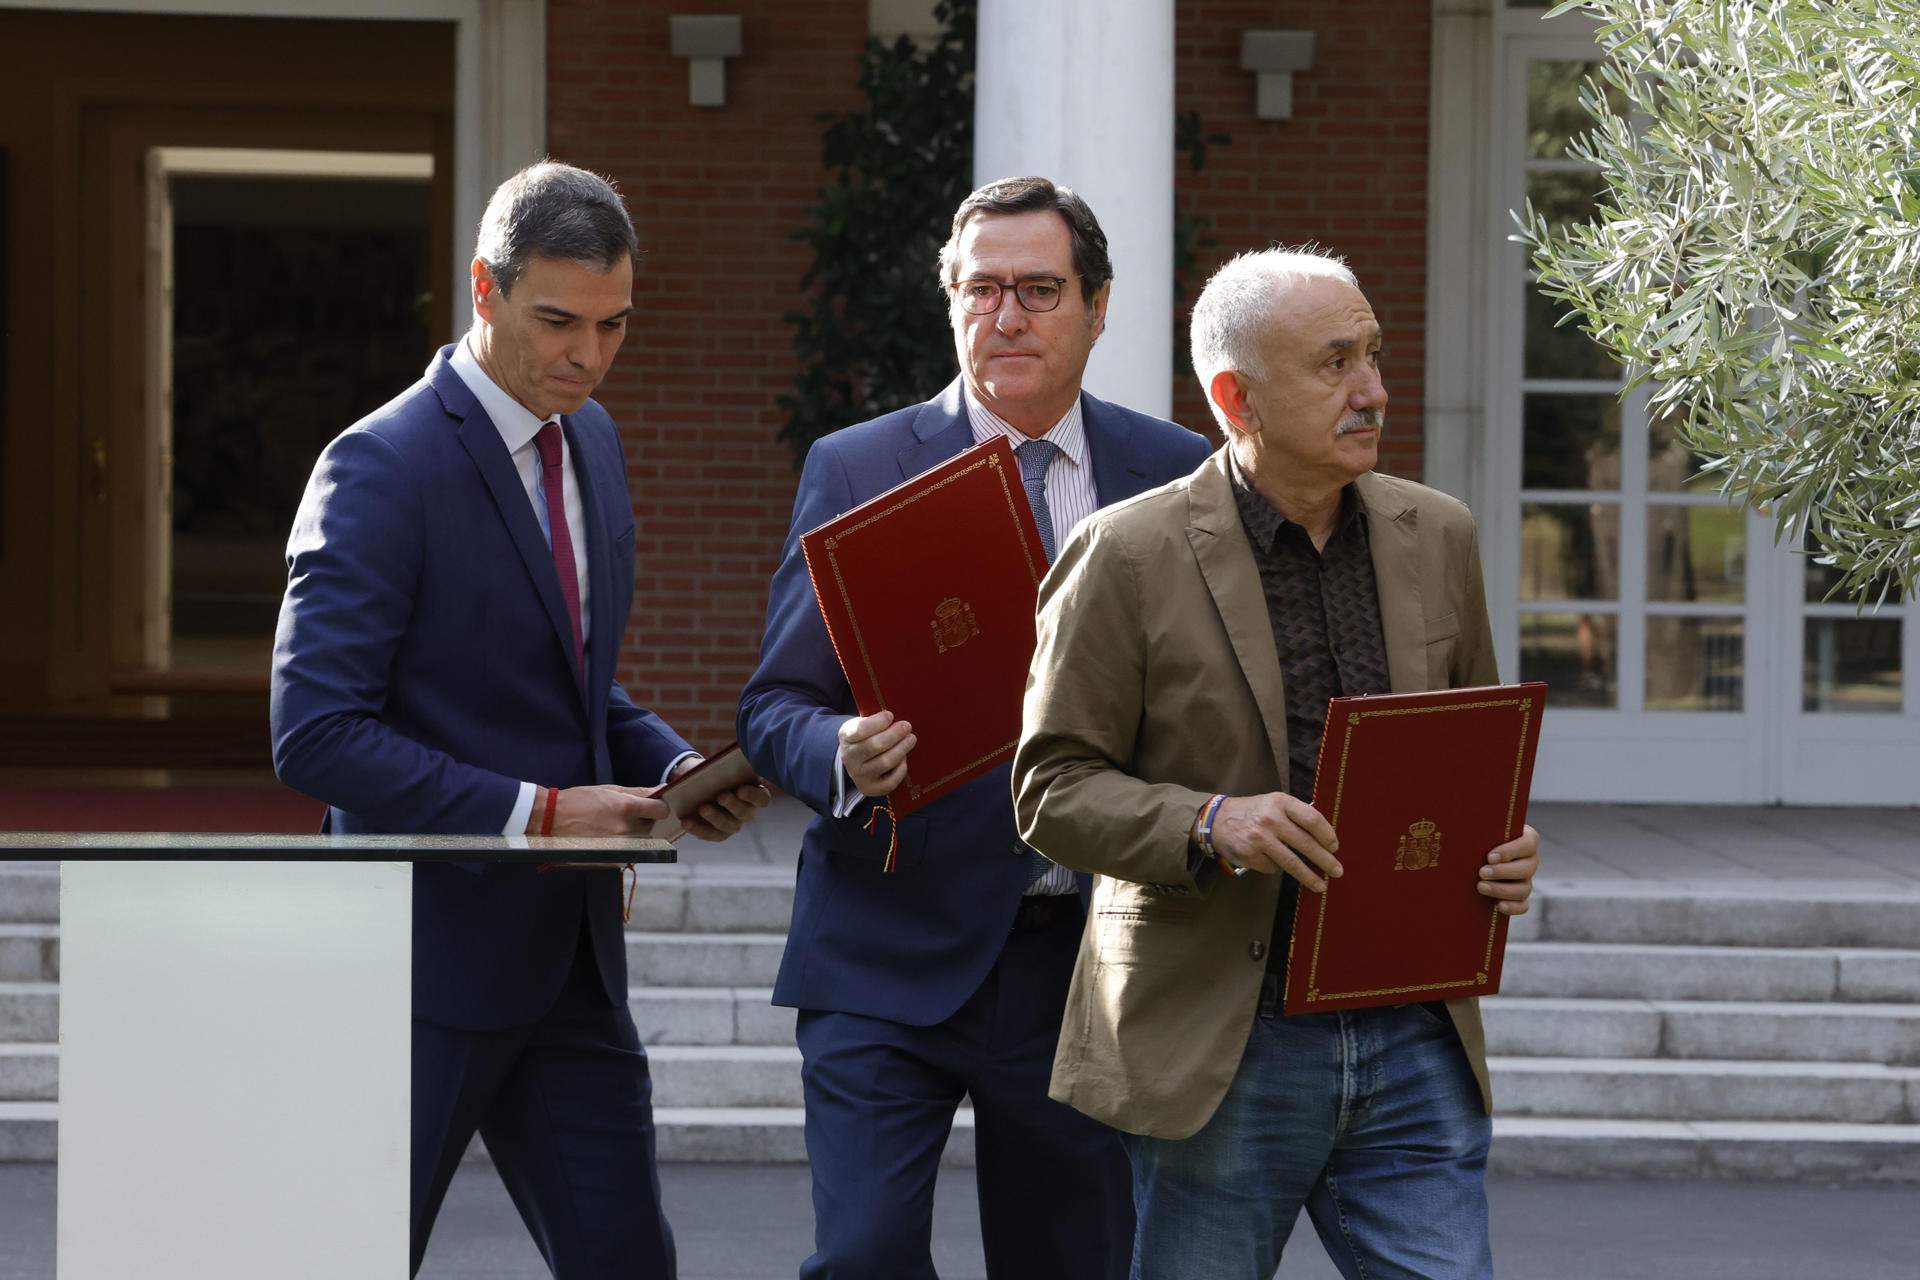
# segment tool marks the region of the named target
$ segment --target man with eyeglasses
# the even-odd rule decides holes
[[[961,375],[934,399],[824,437],[808,452],[782,561],[773,581],[761,663],[743,695],[737,733],[756,769],[816,811],[802,846],[792,923],[773,1001],[797,1009],[816,1220],[815,1251],[799,1272],[810,1280],[931,1278],[931,1199],[941,1153],[963,1097],[972,1100],[983,1240],[989,1277],[1094,1280],[1128,1274],[1133,1223],[1127,1161],[1115,1133],[1047,1097],[1049,1073],[1085,912],[1086,879],[1048,862],[1017,840],[1006,765],[901,820],[895,871],[882,871],[891,833],[873,809],[902,782],[916,739],[911,725],[886,713],[860,717],[824,627],[799,546],[799,534],[976,444],[1005,435],[1013,444],[1049,555],[1088,513],[1191,472],[1210,451],[1202,436],[1084,394],[1080,378],[1104,323],[1112,274],[1105,237],[1087,203],[1069,189],[1034,176],[989,183],[959,206],[937,268],[948,301]]]

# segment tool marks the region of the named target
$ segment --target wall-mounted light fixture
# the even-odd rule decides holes
[[[697,107],[723,107],[726,102],[725,60],[740,55],[743,49],[741,19],[738,15],[673,15],[669,18],[671,51],[674,56],[689,58],[689,103]]]
[[[1240,67],[1257,74],[1256,117],[1265,120],[1290,119],[1293,107],[1292,74],[1310,69],[1313,61],[1315,35],[1311,31],[1247,30],[1243,32]]]

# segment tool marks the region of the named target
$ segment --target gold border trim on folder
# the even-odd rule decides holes
[[[1527,751],[1533,699],[1529,696],[1420,707],[1383,708],[1375,710],[1348,710],[1343,731],[1332,813],[1327,817],[1337,830],[1353,737],[1363,719],[1494,708],[1518,707],[1521,714],[1520,734],[1503,830],[1511,833]],[[1437,992],[1480,985],[1486,982],[1496,941],[1500,916],[1497,903],[1490,907],[1486,945],[1480,970],[1471,977],[1404,986],[1337,992],[1320,991],[1317,982],[1317,971],[1331,893],[1318,894],[1319,907],[1310,957],[1305,998],[1307,1003]]]
[[[858,655],[877,699],[883,706],[887,703],[839,562],[839,546],[856,534],[864,532],[881,520],[985,467],[993,471],[1012,517],[1032,582],[1037,586],[1043,576],[1020,522],[1003,455],[991,454],[954,471],[944,478],[874,511],[861,520],[821,541],[850,625]],[[909,774],[906,784],[910,798],[917,799],[923,792],[933,790],[1016,748],[1016,738],[932,781],[918,784]],[[1025,504],[1024,487],[1018,501]]]

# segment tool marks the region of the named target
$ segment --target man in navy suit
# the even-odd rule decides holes
[[[603,178],[544,162],[505,182],[488,205],[471,269],[474,325],[462,341],[441,351],[419,382],[336,438],[318,460],[288,543],[289,580],[275,644],[271,710],[275,767],[286,784],[327,802],[330,831],[615,836],[641,832],[668,811],[652,792],[699,757],[655,714],[635,706],[612,677],[632,597],[634,529],[621,444],[608,414],[589,398],[623,341],[638,243],[621,198]],[[628,1010],[619,872],[421,864],[413,875],[412,1268],[417,1272],[439,1204],[476,1129],[553,1273],[562,1280],[674,1275],[674,1244],[660,1207],[647,1060]],[[693,834],[716,840],[736,830],[767,797],[756,786],[703,808]]]
[[[860,718],[824,627],[799,546],[800,534],[973,445],[1003,434],[1015,444],[1037,523],[1050,552],[1088,512],[1190,473],[1209,452],[1202,436],[1083,394],[1080,378],[1104,322],[1112,273],[1104,233],[1081,197],[1040,177],[990,183],[962,202],[939,260],[962,375],[935,399],[823,437],[809,450],[771,599],[760,665],[742,697],[737,734],[757,770],[816,811],[802,844],[792,925],[773,1000],[797,1008],[816,1223],[815,1252],[799,1273],[810,1280],[918,1280],[935,1276],[930,1256],[932,1194],[939,1158],[962,1097],[972,1098],[982,1226],[989,1277],[1092,1280],[1127,1275],[1133,1224],[1126,1157],[1115,1133],[1047,1097],[1049,1074],[1084,915],[1081,883],[1018,842],[1005,764],[900,822],[896,870],[883,871],[891,834],[886,817],[870,824],[875,805],[901,783],[916,740],[911,725],[885,712]]]

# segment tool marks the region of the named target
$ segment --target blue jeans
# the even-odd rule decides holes
[[[1348,1280],[1490,1280],[1492,1269],[1484,1175],[1492,1130],[1469,1065],[1443,1005],[1413,1005],[1289,1017],[1278,1013],[1279,981],[1269,976],[1241,1066],[1216,1112],[1198,1133],[1183,1141],[1127,1136],[1138,1222],[1132,1280],[1271,1280],[1303,1204],[1334,1264]]]

